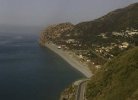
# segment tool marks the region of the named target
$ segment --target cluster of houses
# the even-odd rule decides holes
[[[138,35],[138,30],[134,29],[129,30],[128,28],[127,30],[123,31],[123,30],[120,32],[112,32],[112,35],[115,36],[123,36],[130,37],[134,35]],[[96,36],[101,37],[104,39],[107,39],[108,38],[106,33],[102,33]]]
[[[138,30],[134,29],[129,30],[127,29],[126,31],[118,32],[112,32],[112,35],[117,36],[125,36],[130,37],[134,35],[138,35]]]
[[[110,54],[110,52],[113,48],[113,46],[109,46],[105,47],[95,48],[95,52],[99,54],[104,57],[107,57],[107,55],[109,59],[110,58],[114,57],[114,55]]]
[[[101,45],[96,44],[92,44],[92,48],[91,48],[95,54],[97,54],[104,58],[108,59],[112,59],[112,58],[117,55],[114,53],[113,53],[116,49],[117,47],[117,51],[118,49],[120,53],[121,50],[124,50],[128,48],[131,44],[128,43],[130,42],[120,40],[116,40],[119,42],[115,43],[116,42],[107,44],[101,46]],[[63,40],[59,46],[58,45],[58,49],[62,49],[60,48],[68,50],[70,49],[68,46],[68,45],[76,47],[80,47],[81,48],[82,46],[76,39],[70,38],[66,40]],[[92,59],[88,57],[92,54],[87,53],[90,51],[88,50],[82,50],[76,49],[74,53],[75,53],[80,60],[81,61],[88,62],[92,62]],[[124,36],[124,32],[126,34],[127,32],[127,35],[132,36],[136,34],[136,35],[138,34],[138,30],[134,30],[134,29],[132,30],[127,30],[123,32],[112,32],[112,35],[117,36]],[[111,39],[104,33],[102,33],[99,35],[98,36],[103,38],[105,39],[109,38],[107,39]],[[94,62],[93,62],[94,64],[96,63]]]
[[[95,48],[95,52],[96,52],[103,56],[104,57],[108,56],[109,58],[109,59],[114,57],[114,56],[111,51],[115,48],[119,48],[120,50],[120,51],[128,48],[130,44],[127,42],[123,42],[119,44],[113,43],[112,42],[110,46],[103,47],[105,46]]]
[[[107,59],[110,59],[114,57],[116,55],[112,54],[112,49],[113,51],[115,47],[116,48],[120,49],[120,51],[128,48],[130,44],[127,42],[123,42],[118,44],[116,43],[112,43],[109,45],[105,46],[101,46],[97,45],[96,47],[96,44],[93,48],[93,51],[103,57]],[[91,62],[91,59],[89,57],[88,50],[75,50],[75,52],[74,52],[80,60],[81,61],[87,62]],[[81,45],[74,39],[69,39],[65,41],[67,42],[65,43],[73,45],[76,44],[77,46]],[[69,49],[67,45],[63,44],[65,45],[61,45],[56,48],[60,49],[62,49],[60,48],[68,50]]]

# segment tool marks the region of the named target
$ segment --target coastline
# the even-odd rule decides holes
[[[45,43],[45,47],[46,47],[57,54],[61,57],[74,68],[83,74],[85,77],[90,78],[92,76],[92,72],[90,70],[87,66],[85,66],[76,59],[75,60],[75,56],[74,58],[70,53],[70,52],[62,50],[62,48],[60,49],[58,49],[58,46],[54,44],[51,43],[47,44],[49,43]]]

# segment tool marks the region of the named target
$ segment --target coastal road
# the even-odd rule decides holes
[[[76,100],[86,100],[85,95],[86,90],[86,86],[88,81],[84,81],[79,84],[76,96]]]

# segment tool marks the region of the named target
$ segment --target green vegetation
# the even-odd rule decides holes
[[[78,87],[79,86],[77,86],[73,84],[70,86],[69,86],[61,93],[60,100],[75,100],[76,91]]]
[[[102,33],[108,32],[109,33],[115,31],[119,31],[119,32],[123,30],[126,30],[126,28],[133,28],[138,29],[138,12],[137,14],[138,8],[138,3],[134,3],[136,4],[129,5],[128,7],[120,9],[114,10],[116,11],[111,12],[104,16],[93,21],[85,22],[80,23],[76,25],[77,30],[80,29],[83,35],[89,34],[90,35]]]
[[[106,42],[111,41],[111,39],[105,40],[107,39],[98,38],[97,35],[103,33],[104,33],[109,36],[113,33],[111,32],[125,32],[125,30],[138,29],[138,12],[137,14],[138,8],[138,3],[136,3],[131,5],[130,5],[127,7],[120,9],[118,9],[109,13],[106,15],[95,20],[86,22],[82,22],[76,25],[74,25],[70,23],[62,23],[57,25],[53,25],[48,27],[44,30],[43,34],[48,35],[45,37],[55,40],[55,37],[58,40],[62,40],[70,38],[73,38],[83,43],[92,43],[96,42],[100,43],[99,39]],[[60,33],[60,37],[58,37],[59,35]],[[49,36],[50,34],[50,38]]]
[[[82,55],[85,61],[89,60],[93,62],[97,65],[101,65],[105,63],[106,61],[111,59],[118,55],[119,54],[130,48],[132,48],[138,45],[138,12],[137,14],[138,8],[138,2],[134,4],[130,5],[127,7],[115,10],[102,17],[92,21],[84,22],[74,25],[70,23],[62,23],[57,25],[53,25],[48,27],[41,33],[40,42],[43,46],[46,42],[52,42],[55,44],[62,46],[63,49],[73,50],[77,55]],[[135,34],[130,34],[133,33]]]
[[[62,24],[48,26],[41,34],[40,39],[40,44],[42,44],[42,45],[47,42],[49,41],[53,41],[53,42],[57,41],[58,38],[62,36],[60,35],[64,32],[69,31],[73,29],[74,25],[70,23],[60,23]]]
[[[136,48],[127,51],[123,53],[116,58],[106,64],[94,75],[88,85],[87,90],[87,96],[88,100],[138,100],[138,47],[134,47]]]
[[[67,50],[73,51],[73,53],[80,57],[80,61],[87,62],[89,63],[89,67],[94,71],[95,71],[94,75],[88,85],[87,90],[87,95],[88,100],[138,100],[138,44],[138,3],[134,3],[136,4],[132,4],[127,7],[115,10],[100,18],[96,19],[92,21],[84,22],[74,25],[70,23],[62,23],[57,25],[53,25],[46,28],[42,33],[40,39],[40,43],[44,45],[47,42],[51,42],[57,45],[61,46],[62,49]],[[72,89],[74,92],[73,88],[71,88],[64,92],[64,93],[67,97],[69,96],[65,94],[68,93],[72,95]],[[105,65],[101,68],[98,68],[94,66]],[[107,61],[111,61],[107,63],[106,64]]]

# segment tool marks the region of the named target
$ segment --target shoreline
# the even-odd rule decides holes
[[[92,76],[92,72],[90,70],[87,66],[85,66],[76,59],[75,58],[74,56],[73,58],[71,54],[70,56],[70,52],[62,50],[62,48],[60,49],[58,49],[58,46],[54,44],[51,43],[47,44],[49,43],[45,43],[45,47],[46,47],[57,54],[61,57],[69,64],[78,71],[82,73],[85,77],[90,78]]]

